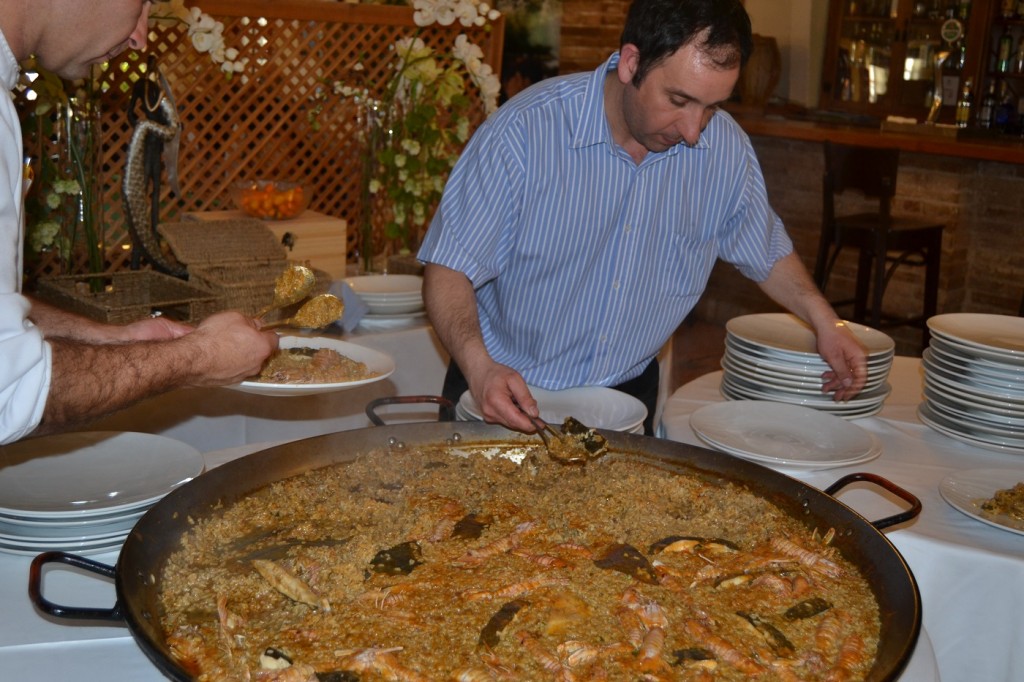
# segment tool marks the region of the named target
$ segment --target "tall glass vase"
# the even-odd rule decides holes
[[[387,270],[383,229],[386,192],[381,190],[385,181],[380,160],[381,155],[391,143],[391,116],[376,102],[371,101],[361,110],[365,117],[364,125],[365,143],[362,152],[362,174],[359,186],[359,256],[361,271],[367,273],[383,273]]]
[[[62,173],[66,179],[77,184],[78,191],[66,197],[63,224],[70,246],[69,258],[82,246],[86,259],[86,271],[91,274],[104,272],[105,266],[104,258],[105,248],[99,196],[99,184],[97,180],[100,122],[98,104],[88,98],[81,100],[72,97],[66,106],[63,118]],[[90,281],[90,287],[94,292],[102,289],[102,281],[97,278]]]

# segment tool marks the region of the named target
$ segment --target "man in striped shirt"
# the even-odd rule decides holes
[[[551,390],[580,386],[612,386],[640,397],[653,418],[658,379],[656,354],[698,301],[717,258],[730,262],[773,298],[814,327],[820,353],[833,369],[822,386],[839,400],[851,398],[864,385],[865,352],[817,289],[796,254],[780,219],[769,206],[759,163],[745,133],[719,106],[729,98],[752,47],[750,20],[739,0],[635,0],[629,11],[619,50],[595,71],[545,80],[512,98],[475,133],[452,174],[418,257],[425,263],[425,303],[434,326],[452,358],[443,394],[455,401],[468,386],[486,420],[528,433],[535,429],[522,410],[537,416],[537,406],[526,384]]]

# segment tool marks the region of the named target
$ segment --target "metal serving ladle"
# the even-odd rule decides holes
[[[270,312],[299,302],[311,292],[316,282],[316,277],[310,269],[301,265],[291,265],[278,276],[275,282],[274,295],[272,302],[263,308],[255,317],[262,318]]]
[[[538,434],[543,441],[550,457],[558,462],[566,464],[584,463],[602,456],[607,453],[607,442],[604,437],[572,417],[567,417],[560,432],[556,430],[542,418],[532,416],[523,411],[535,426]]]
[[[265,324],[260,328],[264,330],[283,326],[287,326],[300,328],[317,329],[323,328],[340,319],[344,311],[344,303],[334,295],[328,294],[321,294],[311,299],[302,305],[291,318]]]

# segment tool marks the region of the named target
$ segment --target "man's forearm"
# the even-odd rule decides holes
[[[432,324],[442,343],[462,370],[468,375],[472,366],[481,356],[488,358],[480,327],[475,293],[469,280],[461,273],[442,266],[428,265],[425,270],[424,295],[425,306]]]
[[[146,397],[187,385],[196,364],[190,344],[175,342],[91,345],[59,338],[47,340],[52,350],[52,379],[42,421],[36,433],[40,434],[75,427],[129,406]]]

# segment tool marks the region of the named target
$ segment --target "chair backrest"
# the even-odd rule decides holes
[[[825,153],[825,167],[823,193],[826,223],[834,216],[834,195],[843,193],[847,190],[855,190],[867,197],[878,198],[880,203],[879,212],[886,217],[890,214],[892,200],[896,191],[896,180],[899,162],[899,150],[848,146],[826,141],[824,145]]]

